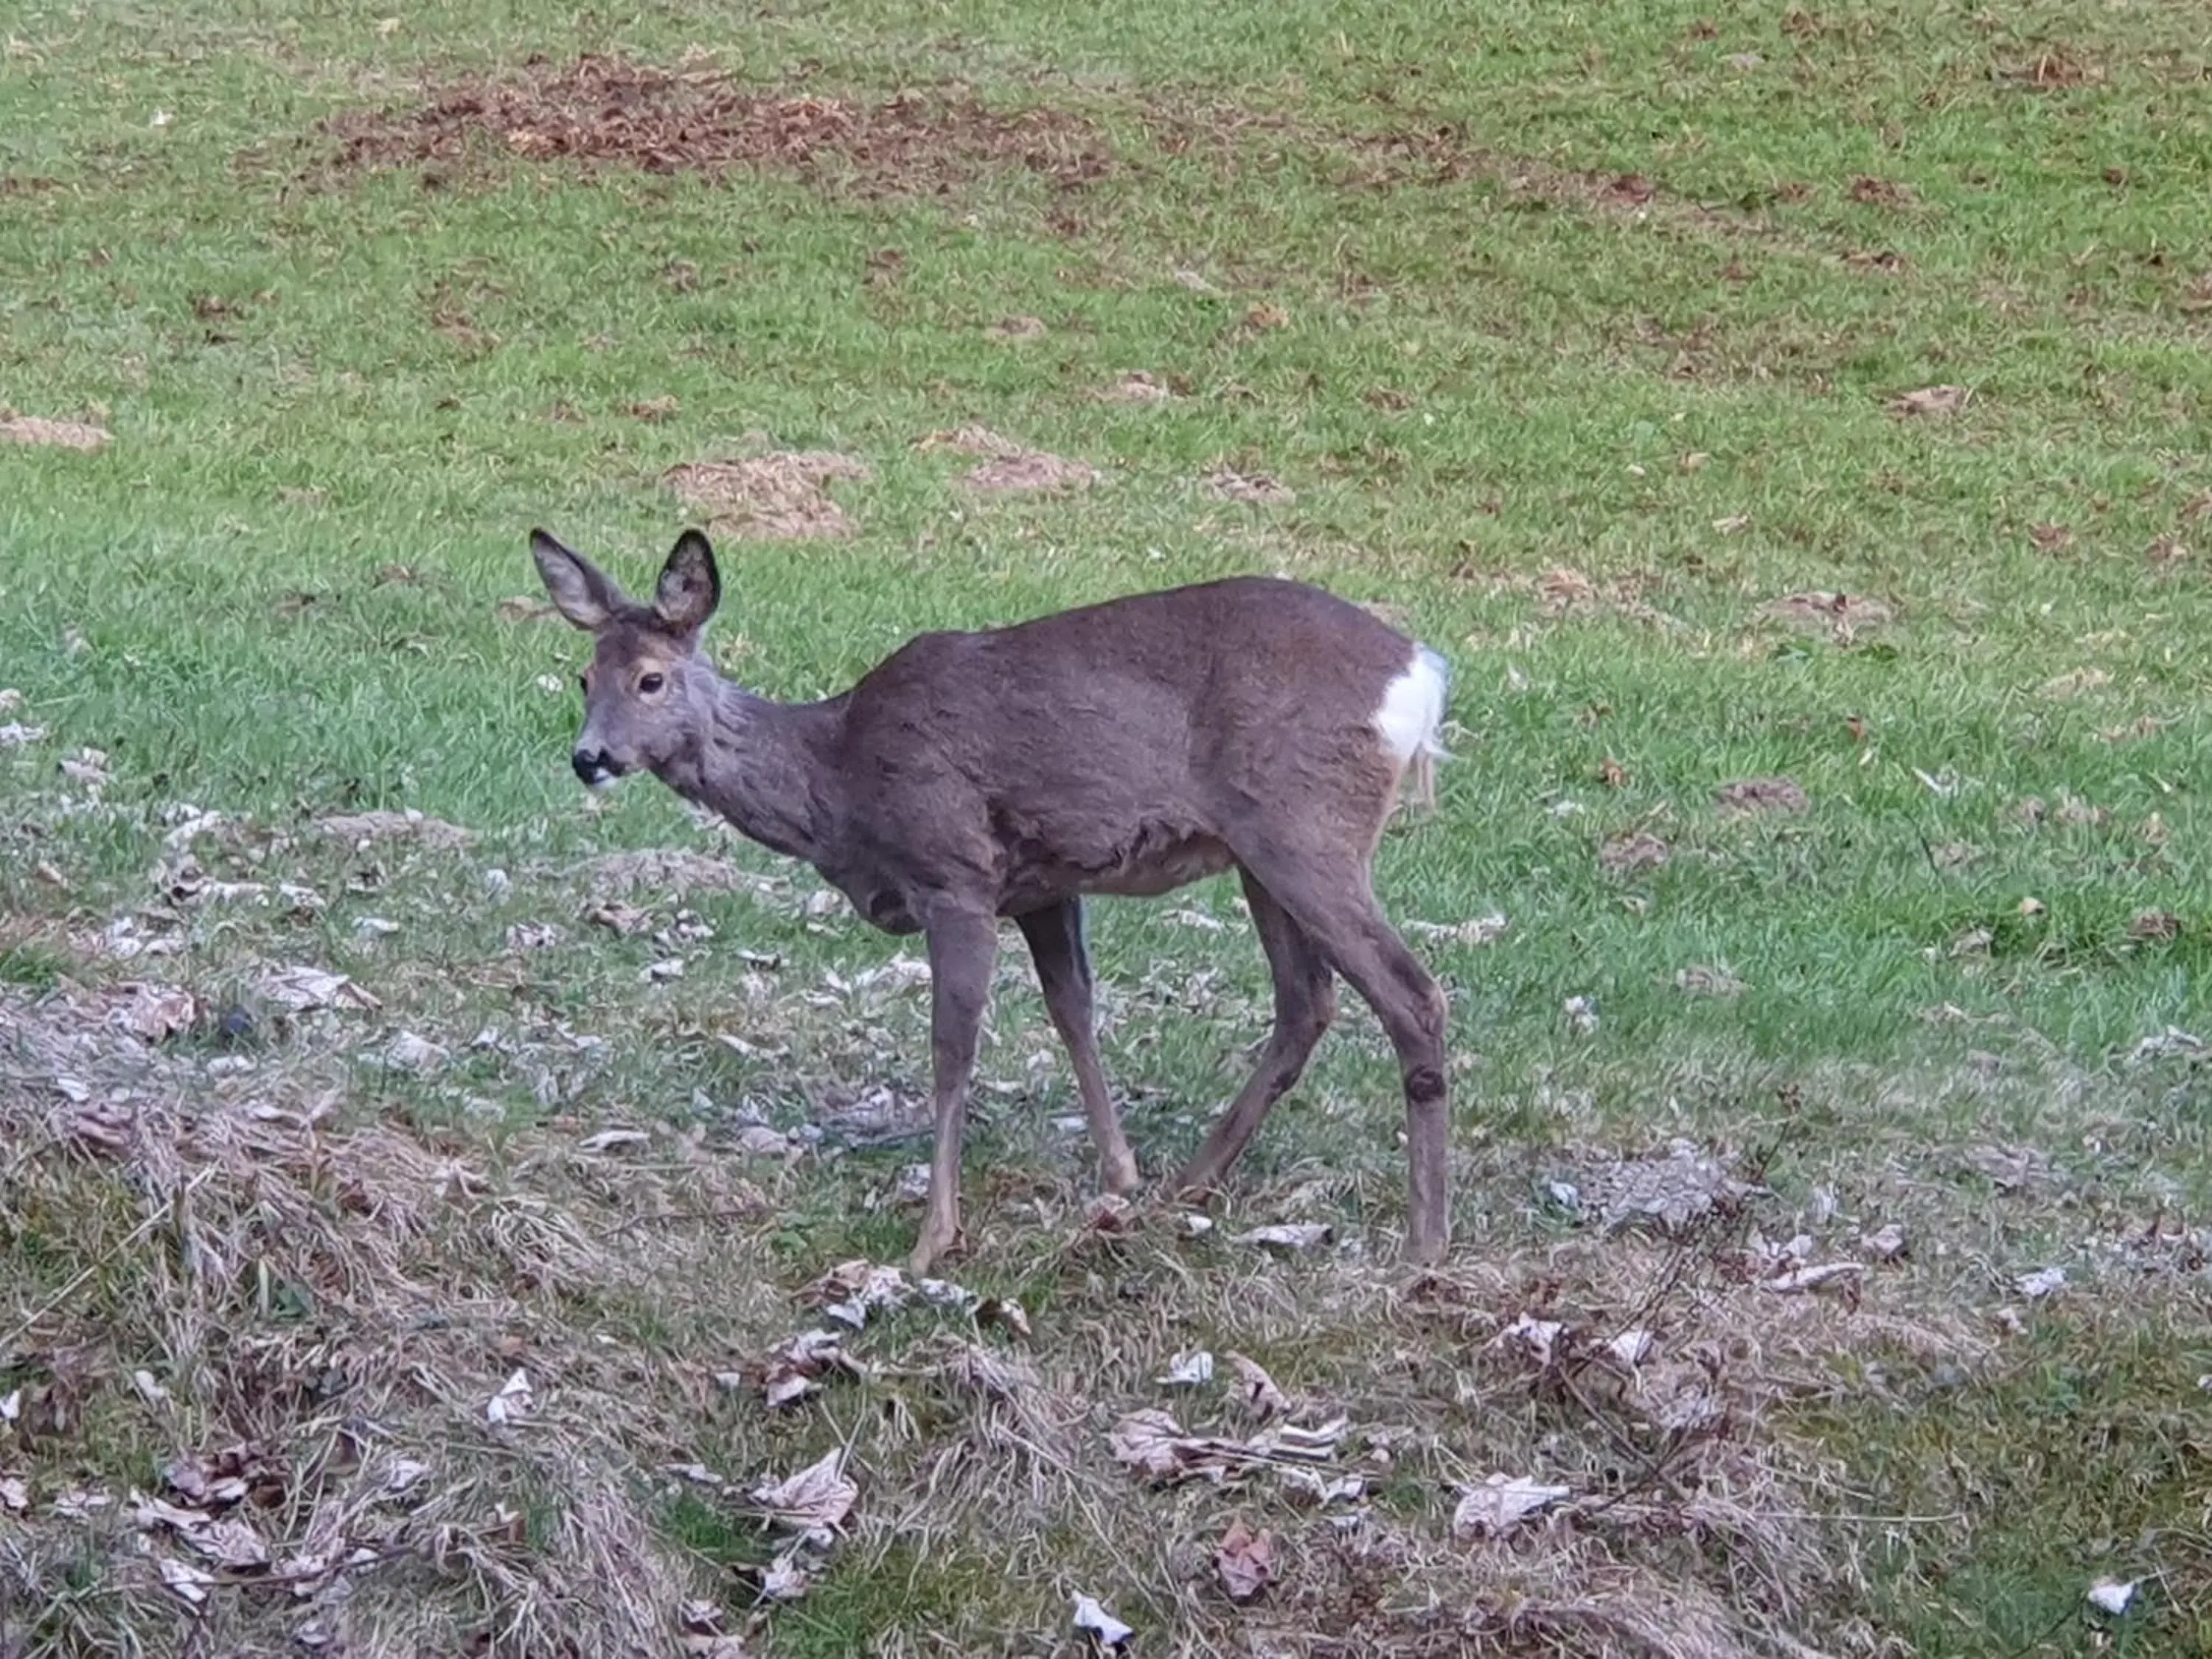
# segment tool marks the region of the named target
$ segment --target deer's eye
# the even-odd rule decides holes
[[[665,677],[659,672],[649,672],[641,676],[638,684],[638,691],[642,695],[653,695],[661,691],[665,684]]]

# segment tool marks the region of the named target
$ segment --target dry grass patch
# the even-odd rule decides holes
[[[99,451],[109,441],[111,434],[105,428],[91,423],[21,415],[0,407],[0,441],[41,447],[58,447],[88,453]]]
[[[866,465],[838,453],[814,452],[771,453],[746,459],[688,464],[672,468],[663,478],[690,506],[708,514],[710,525],[740,534],[771,539],[843,538],[856,532],[856,524],[827,491],[834,480],[866,481],[872,475]]]
[[[967,488],[987,493],[1061,493],[1087,488],[1100,479],[1099,471],[1087,463],[1036,450],[981,426],[971,425],[928,434],[915,445],[921,450],[947,449],[957,454],[986,458],[960,480]]]
[[[946,193],[986,171],[1013,169],[1038,174],[1062,190],[1078,189],[1107,175],[1112,162],[1102,138],[1080,118],[1044,106],[1008,112],[988,108],[964,93],[936,96],[908,91],[879,102],[820,95],[787,95],[738,84],[717,70],[664,68],[588,53],[564,65],[538,62],[500,76],[467,77],[428,89],[416,106],[345,113],[325,125],[342,169],[458,163],[488,155],[623,165],[653,173],[713,172],[738,168],[796,174],[814,182],[847,184],[868,195]]]

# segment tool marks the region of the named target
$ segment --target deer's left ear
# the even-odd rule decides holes
[[[720,604],[720,580],[713,550],[706,536],[697,529],[686,530],[677,542],[659,579],[653,607],[657,619],[670,631],[682,635],[695,633],[704,626]]]
[[[588,561],[541,529],[531,532],[532,556],[553,603],[561,614],[579,629],[593,632],[605,626],[624,604],[619,589]]]

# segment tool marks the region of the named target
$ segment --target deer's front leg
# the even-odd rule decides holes
[[[959,1189],[961,1147],[966,1104],[982,1018],[987,1005],[996,945],[996,921],[990,913],[956,910],[934,913],[927,922],[927,943],[933,978],[932,1031],[936,1133],[925,1219],[910,1264],[917,1274],[925,1273],[960,1240]]]

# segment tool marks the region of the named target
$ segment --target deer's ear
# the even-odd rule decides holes
[[[653,606],[657,619],[671,632],[680,635],[693,634],[704,626],[718,605],[720,592],[719,575],[711,546],[704,533],[691,528],[680,536],[658,580]]]
[[[574,625],[587,631],[597,631],[610,621],[623,602],[615,585],[591,562],[541,529],[531,532],[532,554],[556,609]]]

